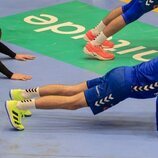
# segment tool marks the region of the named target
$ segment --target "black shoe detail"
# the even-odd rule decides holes
[[[12,111],[14,115],[19,116],[17,115],[19,114],[14,111]]]

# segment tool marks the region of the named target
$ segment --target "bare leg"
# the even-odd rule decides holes
[[[113,20],[119,16],[123,13],[122,8],[123,7],[119,7],[113,10],[102,20],[105,25],[107,25]]]
[[[109,37],[113,35],[119,31],[126,26],[126,24],[122,16],[119,16],[116,18],[107,25],[107,26],[103,31],[104,35],[107,37]]]
[[[39,92],[40,96],[56,95],[65,96],[71,96],[84,91],[87,89],[87,85],[86,82],[82,82],[82,83],[74,85],[52,85],[54,84],[50,85],[47,85],[39,88]]]
[[[121,14],[120,16],[119,16],[113,20],[104,28],[102,32],[100,32],[100,33],[91,43],[96,46],[96,45],[100,46],[106,39],[107,41],[107,38],[113,35],[118,32],[123,28],[127,25],[126,24]]]
[[[122,7],[119,7],[113,10],[101,21],[100,22],[94,29],[91,29],[91,30],[93,34],[93,35],[97,36],[100,32],[104,30],[108,24],[123,13]],[[85,39],[87,38],[86,36]]]
[[[46,96],[35,99],[31,99],[19,101],[11,100],[12,101],[7,101],[6,106],[7,111],[12,125],[15,128],[19,130],[23,130],[24,128],[24,127],[21,120],[22,118],[21,114],[23,113],[24,115],[24,110],[28,110],[33,108],[42,109],[59,109],[72,110],[76,110],[80,108],[88,107],[85,97],[84,92],[81,92],[81,93],[71,96]]]
[[[74,85],[59,85],[61,84],[57,85],[53,84],[47,85],[41,87],[37,87],[28,89],[14,89],[10,91],[11,95],[13,100],[22,100],[36,98],[44,96],[56,95],[63,96],[71,96],[79,93],[84,91],[88,89],[87,84],[86,82],[82,82],[82,83]]]
[[[34,100],[29,100],[27,102],[23,101],[20,101],[18,105],[19,108],[25,110],[29,109],[34,106],[38,109],[60,109],[75,110],[80,108],[87,107],[87,105],[85,97],[84,92],[82,92],[72,96],[46,96],[35,99],[34,99],[35,102],[32,101]]]

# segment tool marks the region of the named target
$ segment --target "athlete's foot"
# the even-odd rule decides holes
[[[84,39],[85,41],[89,42],[95,39],[97,36],[93,35],[92,31],[90,30],[85,34]],[[103,47],[108,48],[113,48],[114,47],[114,43],[113,42],[109,40],[105,40],[102,44]]]
[[[102,46],[98,45],[94,45],[90,42],[88,42],[84,48],[84,53],[85,53],[89,55],[94,57],[95,58],[96,58],[100,60],[110,60],[114,59],[114,54],[111,53],[107,51],[104,51]]]
[[[23,91],[25,90],[19,89],[11,89],[10,92],[10,98],[13,100],[19,101],[24,100],[29,98],[25,98],[23,95]],[[23,114],[25,117],[29,117],[32,116],[32,112],[29,110],[25,110],[24,112],[23,110]]]
[[[8,116],[11,124],[16,130],[20,131],[24,130],[24,126],[23,126],[21,121],[22,119],[22,114],[23,110],[19,110],[17,107],[17,105],[18,101],[6,101],[6,105],[5,105]]]

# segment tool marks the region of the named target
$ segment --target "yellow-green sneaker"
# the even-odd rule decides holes
[[[29,110],[25,110],[24,112],[23,110],[23,115],[26,117],[31,117],[32,116],[32,112]]]
[[[21,100],[25,100],[27,98],[24,98],[22,93],[23,93],[24,90],[20,89],[11,89],[10,92],[10,97],[12,100],[21,101]],[[32,116],[32,112],[29,110],[25,110],[23,114],[25,117],[31,117]]]
[[[23,94],[23,90],[21,89],[11,89],[10,92],[10,98],[13,100],[22,101],[20,100],[24,100],[27,98],[24,98],[22,92]]]
[[[21,121],[22,119],[22,114],[23,110],[18,109],[17,106],[18,101],[13,101],[13,100],[11,101],[6,101],[6,104],[5,105],[8,116],[11,124],[15,129],[20,131],[24,130],[24,126],[23,126]]]

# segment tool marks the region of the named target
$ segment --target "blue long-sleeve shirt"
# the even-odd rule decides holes
[[[132,90],[131,96],[129,97],[136,98],[152,98],[157,96],[158,94],[158,57],[155,58],[147,62],[144,62],[135,66],[131,67],[127,67],[125,72],[125,76],[126,82],[130,82]]]

